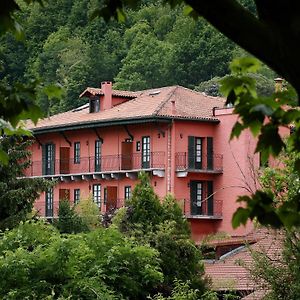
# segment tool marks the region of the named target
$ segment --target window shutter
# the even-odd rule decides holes
[[[207,137],[207,169],[209,170],[213,170],[213,137]]]
[[[42,175],[46,175],[46,145],[44,144],[42,144]]]
[[[193,136],[188,136],[188,168],[191,169],[195,169],[195,137]]]
[[[197,183],[193,181],[191,181],[190,184],[190,205],[191,215],[196,215],[197,213]]]
[[[213,196],[210,197],[209,196],[213,194],[213,181],[207,181],[207,197],[209,197],[208,199],[207,202],[207,211],[208,215],[213,215],[214,208],[213,206],[214,202],[213,200]]]
[[[56,153],[55,144],[52,144],[52,152],[53,150],[52,155],[53,159],[51,163],[51,174],[55,174],[55,166],[56,160],[55,155]]]

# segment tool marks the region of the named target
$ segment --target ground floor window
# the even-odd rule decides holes
[[[74,189],[74,204],[78,204],[80,200],[80,189]]]
[[[131,186],[125,186],[124,195],[125,200],[128,200],[131,196]]]
[[[94,202],[98,205],[96,206],[101,207],[101,185],[99,184],[94,184],[93,187],[93,196]]]
[[[48,217],[53,217],[53,188],[50,188],[46,191],[45,196],[45,216]]]

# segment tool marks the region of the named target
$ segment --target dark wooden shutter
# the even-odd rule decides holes
[[[56,157],[55,155],[56,153],[55,144],[53,144],[53,149],[52,147],[53,151],[52,155],[53,159],[51,165],[51,174],[55,174]]]
[[[46,146],[44,143],[42,146],[42,175],[46,175]]]
[[[188,168],[191,169],[195,169],[195,137],[193,136],[188,136]]]
[[[197,215],[197,182],[193,181],[191,181],[190,184],[190,202],[191,208],[190,206],[191,211],[191,215]]]
[[[213,181],[207,181],[207,197],[209,197],[208,200],[207,201],[207,214],[209,215],[213,215],[214,208],[213,206],[214,202],[213,200],[213,196],[210,197],[209,196],[213,194]]]
[[[213,137],[207,137],[207,169],[209,170],[213,170]]]

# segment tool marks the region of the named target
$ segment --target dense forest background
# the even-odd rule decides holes
[[[43,7],[38,4],[24,5],[22,12],[18,14],[19,21],[24,27],[26,37],[25,41],[18,41],[10,34],[1,37],[0,56],[0,79],[9,84],[16,81],[27,82],[39,77],[45,84],[56,83],[64,87],[65,95],[59,100],[49,100],[43,93],[38,94],[38,103],[46,114],[52,114],[70,109],[85,103],[77,96],[88,86],[98,87],[101,81],[109,80],[114,82],[114,89],[137,90],[172,85],[179,85],[205,92],[212,95],[218,95],[218,79],[229,73],[229,64],[233,57],[244,55],[243,50],[238,47],[214,29],[203,19],[194,20],[190,17],[184,16],[182,6],[171,10],[168,6],[164,6],[158,1],[147,1],[135,11],[128,11],[126,21],[121,24],[115,21],[106,22],[100,18],[91,19],[94,11],[101,6],[101,1],[93,0],[49,0]],[[262,93],[273,91],[273,81],[275,74],[265,67],[257,77],[259,87]],[[252,0],[240,0],[251,9],[255,9]]]

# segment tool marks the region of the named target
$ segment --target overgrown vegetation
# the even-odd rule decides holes
[[[19,136],[2,136],[0,139],[0,148],[4,150],[8,155],[8,164],[4,165],[0,165],[0,230],[4,230],[7,228],[12,228],[17,225],[20,221],[25,220],[28,213],[32,211],[34,201],[38,198],[40,192],[44,191],[53,184],[41,178],[22,178],[26,169],[30,167],[31,164],[30,159],[30,152],[28,148],[32,142],[31,140],[23,138]]]
[[[68,200],[60,200],[59,213],[59,219],[55,224],[58,229],[51,225],[42,222],[30,221],[24,222],[15,228],[0,234],[0,299],[145,299],[149,297],[156,299],[170,299],[174,300],[187,299],[212,299],[213,293],[208,293],[200,251],[190,239],[190,233],[187,221],[183,218],[181,210],[173,198],[169,196],[161,203],[150,184],[149,177],[145,173],[140,175],[140,182],[133,191],[132,197],[125,208],[120,209],[114,217],[111,225],[107,228],[101,227],[99,217],[96,221],[90,218],[91,199],[79,202],[78,206],[71,207]],[[81,209],[77,208],[81,202]]]

